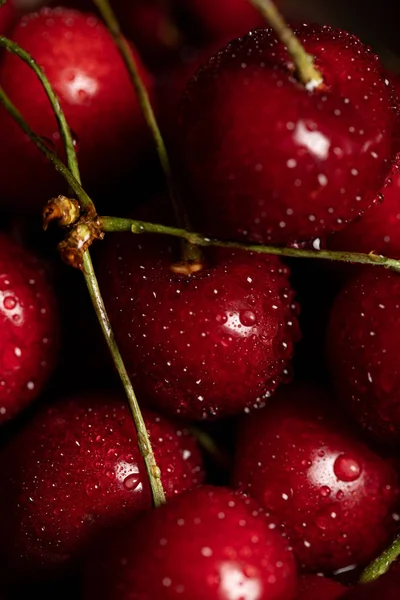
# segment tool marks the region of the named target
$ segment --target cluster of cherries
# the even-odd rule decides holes
[[[130,411],[92,329],[93,322],[77,295],[75,275],[52,269],[53,257],[35,231],[45,199],[68,191],[65,182],[1,106],[0,115],[0,208],[4,216],[0,241],[0,600],[18,599],[35,590],[42,597],[81,597],[85,600],[236,600],[399,599],[400,563],[371,583],[356,584],[361,570],[393,542],[400,518],[400,479],[396,449],[400,444],[400,275],[376,266],[336,268],[329,262],[319,272],[305,260],[293,267],[300,282],[319,278],[303,307],[324,304],[324,323],[302,321],[286,262],[270,255],[223,247],[202,249],[202,269],[187,275],[170,268],[180,257],[181,245],[175,239],[152,235],[109,234],[97,249],[96,261],[101,288],[122,355],[141,406],[168,503],[153,511],[151,491]],[[286,49],[246,0],[116,0],[115,7],[168,142],[177,185],[195,231],[223,240],[270,245],[374,253],[400,259],[400,98],[400,79],[386,71],[373,51],[352,34],[326,26],[302,25],[294,29],[322,78],[304,85]],[[174,223],[152,153],[151,139],[125,65],[112,38],[90,2],[83,0],[21,16],[10,1],[0,8],[0,31],[30,53],[44,70],[60,100],[75,141],[84,186],[105,212],[142,217],[154,222]],[[4,50],[0,57],[0,85],[31,126],[62,159],[63,145],[52,108],[36,76],[24,62]],[[203,432],[211,432],[229,458],[225,470],[210,466],[199,447]],[[290,365],[301,335],[320,343],[298,345],[315,371]],[[323,289],[324,277],[334,282],[336,298],[330,303]]]

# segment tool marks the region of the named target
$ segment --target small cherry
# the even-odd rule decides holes
[[[12,39],[30,53],[44,70],[58,96],[75,139],[84,187],[99,186],[99,172],[102,186],[131,168],[147,144],[148,132],[126,69],[116,46],[106,28],[95,16],[62,8],[45,8],[22,18],[12,32]],[[0,147],[0,174],[2,185],[2,203],[12,209],[37,210],[48,198],[61,192],[66,186],[53,167],[2,108],[0,112],[0,137],[8,141]],[[34,130],[46,140],[50,148],[63,157],[63,146],[50,104],[35,74],[19,59],[7,52],[0,64],[0,79],[2,87]],[[147,73],[140,67],[145,83],[150,85]]]
[[[112,238],[99,263],[99,273],[106,304],[123,357],[135,389],[143,397],[164,411],[192,419],[203,419],[227,416],[263,406],[281,381],[289,377],[289,362],[293,352],[293,344],[299,337],[293,293],[288,280],[288,269],[276,258],[223,249],[208,249],[204,254],[204,269],[190,275],[173,272],[173,265],[179,255],[179,245],[153,236],[142,237],[139,241],[129,233]]]
[[[28,251],[5,234],[0,234],[0,425],[15,416],[42,392],[54,368],[57,356],[59,332],[58,313],[54,291],[48,279],[44,264]]]
[[[335,600],[342,597],[346,591],[345,587],[336,581],[323,577],[315,575],[302,575],[299,580],[299,588],[300,590],[296,600]]]
[[[0,503],[1,573],[5,578],[52,576],[70,567],[101,533],[120,524],[153,505],[145,466],[139,452],[134,425],[125,399],[115,395],[100,393],[66,398],[56,402],[36,415],[0,454],[0,470],[2,485]],[[153,413],[145,412],[144,416],[167,497],[171,497],[202,482],[201,458],[195,442],[185,428]]]
[[[332,379],[342,403],[349,409],[360,425],[384,443],[400,444],[400,370],[398,360],[400,349],[400,280],[397,274],[379,268],[369,267],[351,279],[337,296],[331,312],[326,341],[329,366],[332,374]]]
[[[206,486],[178,496],[156,511],[147,513],[128,528],[107,541],[96,558],[91,560],[87,570],[84,600],[126,600],[130,599],[151,600],[233,600],[292,600],[296,597],[297,579],[295,561],[284,540],[279,533],[270,529],[260,507],[252,500],[225,488]]]
[[[214,56],[189,82],[181,104],[179,136],[179,150],[182,167],[182,185],[186,191],[187,203],[196,228],[208,234],[220,237],[281,244],[310,239],[344,227],[346,223],[372,204],[387,172],[396,114],[392,104],[392,89],[383,76],[377,57],[353,35],[332,28],[304,25],[295,31],[308,52],[315,57],[315,63],[323,77],[323,86],[310,92],[294,78],[292,60],[270,30],[258,30],[230,44]]]
[[[389,540],[396,527],[394,512],[398,505],[400,497],[397,473],[392,466],[365,446],[356,433],[350,430],[331,405],[333,401],[325,389],[308,384],[298,384],[279,391],[266,409],[251,417],[245,417],[239,425],[237,453],[234,480],[236,485],[260,501],[269,513],[273,525],[281,526],[302,566],[313,571],[333,571],[354,564],[364,564],[376,556]]]
[[[370,583],[359,585],[346,593],[342,598],[344,600],[398,600],[400,592],[400,572],[389,571],[389,572],[383,575],[376,580]]]

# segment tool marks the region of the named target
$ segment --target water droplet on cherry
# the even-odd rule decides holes
[[[361,473],[362,468],[357,460],[347,454],[341,454],[336,458],[334,465],[334,470],[335,474],[339,480],[346,482],[352,482],[358,479]]]

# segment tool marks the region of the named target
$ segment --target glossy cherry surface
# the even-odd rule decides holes
[[[327,334],[327,354],[333,382],[337,389],[339,398],[362,426],[385,443],[400,443],[400,370],[397,359],[400,348],[400,281],[396,273],[369,267],[358,276],[350,280],[335,300],[331,314]]]
[[[3,577],[51,575],[71,565],[104,530],[114,527],[151,506],[151,495],[145,466],[140,456],[133,422],[125,398],[99,393],[94,395],[69,398],[57,401],[36,416],[0,454],[0,472],[3,483],[0,501],[1,567]],[[164,489],[168,498],[202,482],[201,458],[194,440],[185,428],[153,413],[145,412],[145,419],[157,461],[162,473]]]
[[[309,384],[296,384],[279,392],[266,409],[251,417],[243,418],[239,428],[235,473],[235,484],[258,499],[270,514],[270,518],[277,528],[280,524],[301,564],[310,570],[331,571],[353,564],[368,563],[390,540],[390,535],[396,528],[396,509],[400,498],[397,473],[390,465],[366,446],[338,415],[338,410],[330,406],[333,400],[325,390]]]
[[[55,365],[58,347],[59,319],[54,291],[50,283],[43,264],[28,251],[5,234],[0,234],[0,424],[12,418],[35,399],[42,391]]]
[[[21,19],[12,32],[12,39],[30,53],[44,70],[59,98],[76,143],[84,186],[97,184],[100,172],[102,185],[131,166],[147,142],[147,129],[126,69],[112,38],[102,23],[92,15],[62,8],[44,8],[40,12],[30,14]],[[0,134],[2,139],[7,139],[7,144],[2,144],[0,150],[0,175],[2,183],[2,204],[8,204],[14,210],[18,207],[39,209],[50,195],[56,195],[66,188],[64,183],[33,143],[29,141],[5,110],[0,110]],[[63,157],[63,148],[56,121],[48,100],[35,74],[19,59],[7,53],[0,64],[0,78],[5,91],[34,130],[45,139],[51,149]],[[140,66],[145,82],[149,85],[149,77]]]
[[[194,419],[221,417],[263,406],[280,381],[289,377],[289,361],[293,353],[293,343],[299,335],[296,317],[297,306],[293,302],[293,293],[289,285],[287,268],[277,259],[259,255],[215,249],[204,253],[205,269],[190,276],[174,274],[170,268],[179,256],[179,245],[171,246],[164,240],[146,236],[137,241],[130,233],[111,239],[106,252],[98,263],[107,307],[125,361],[135,389],[146,399],[168,412]]]
[[[233,42],[213,57],[189,82],[182,103],[180,115],[180,144],[183,184],[187,193],[187,202],[197,229],[216,236],[268,243],[285,243],[313,238],[334,230],[338,230],[372,204],[388,169],[395,119],[390,84],[384,80],[377,57],[352,35],[326,27],[304,26],[297,32],[308,52],[316,57],[316,64],[324,76],[325,89],[309,92],[292,77],[292,65],[285,50],[268,30],[259,30]]]
[[[296,600],[335,600],[342,597],[346,593],[346,588],[336,581],[323,577],[315,575],[302,575],[299,580],[299,593]]]
[[[17,20],[19,15],[12,1],[8,0],[4,5],[0,7],[0,35],[6,35]]]
[[[228,489],[206,486],[177,497],[154,513],[148,513],[121,534],[110,539],[90,566],[87,574],[85,599],[124,600],[176,600],[240,600],[292,600],[296,597],[297,579],[295,561],[284,539],[275,531],[269,529],[263,513],[254,501],[243,497]]]

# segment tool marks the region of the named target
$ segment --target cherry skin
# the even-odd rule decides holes
[[[355,417],[360,425],[383,442],[398,444],[400,440],[400,370],[398,364],[398,355],[400,351],[400,282],[397,274],[374,268],[366,268],[356,277],[351,279],[337,297],[332,309],[327,334],[327,349],[329,365],[332,375],[332,380],[337,389],[339,398]]]
[[[343,600],[376,600],[380,598],[387,600],[398,600],[400,589],[400,572],[393,572],[392,570],[377,579],[376,581],[366,584],[356,586],[356,587],[348,592],[343,596]]]
[[[299,585],[300,591],[296,599],[297,600],[335,600],[342,597],[346,590],[346,588],[337,582],[327,578],[314,575],[303,575],[299,581]]]
[[[281,526],[302,566],[314,571],[332,571],[353,564],[364,564],[376,556],[388,541],[396,526],[393,514],[400,497],[397,474],[390,464],[366,447],[356,435],[330,406],[332,400],[326,390],[307,384],[297,384],[279,392],[266,409],[249,418],[245,417],[239,426],[237,453],[234,480],[236,485],[260,501],[269,513],[273,523]]]
[[[66,398],[41,411],[3,451],[0,457],[0,470],[2,482],[0,526],[1,536],[1,568],[3,577],[36,577],[53,575],[65,570],[106,530],[112,528],[152,506],[151,495],[146,470],[139,453],[134,425],[125,398],[111,395],[99,394]],[[162,473],[164,489],[168,498],[202,482],[201,458],[194,440],[185,428],[147,411],[144,415],[158,465]]]
[[[130,233],[112,239],[99,264],[99,273],[106,304],[123,357],[135,389],[142,396],[164,411],[193,419],[204,419],[231,415],[264,405],[281,380],[288,377],[288,364],[293,352],[293,342],[298,336],[296,309],[288,280],[288,269],[277,259],[240,251],[234,252],[223,249],[210,250],[204,253],[205,269],[190,276],[176,274],[171,271],[172,264],[179,255],[179,246],[149,235],[137,242]]]
[[[177,6],[181,5],[183,10],[187,12],[190,18],[199,28],[206,37],[210,39],[217,40],[224,39],[228,37],[231,39],[246,34],[252,29],[265,26],[265,21],[258,11],[245,0],[230,0],[228,4],[223,0],[175,0]]]
[[[30,53],[44,70],[58,97],[76,141],[83,182],[85,186],[95,186],[100,174],[103,185],[129,168],[147,143],[147,129],[126,69],[112,38],[102,23],[95,16],[61,8],[44,8],[21,19],[12,32],[12,39]],[[13,209],[38,210],[47,198],[63,191],[65,184],[53,167],[2,108],[0,112],[0,131],[2,139],[7,139],[7,144],[2,144],[0,151],[0,173],[2,184],[2,204],[8,204]],[[57,124],[48,100],[35,74],[19,59],[7,53],[0,64],[0,79],[6,92],[33,129],[47,140],[50,147],[63,157],[63,146],[59,136]],[[149,77],[140,66],[145,81],[149,86]]]
[[[294,80],[286,51],[268,30],[259,30],[229,44],[196,73],[187,86],[180,110],[179,147],[183,181],[191,214],[197,229],[219,237],[283,244],[313,238],[344,227],[346,223],[372,204],[388,169],[395,117],[390,86],[384,80],[376,57],[352,35],[326,27],[303,27],[297,32],[308,52],[316,56],[316,64],[324,76],[325,89],[310,92]]]
[[[18,19],[18,12],[14,5],[14,3],[10,0],[8,0],[4,6],[0,7],[0,35],[6,35]]]
[[[206,486],[177,497],[155,512],[149,512],[125,531],[109,540],[87,570],[84,599],[105,600],[117,599],[164,600],[212,600],[249,599],[266,600],[290,600],[296,597],[297,579],[295,561],[284,539],[276,532],[269,529],[263,513],[255,502],[228,489]]]
[[[59,332],[58,313],[55,295],[42,263],[33,255],[5,234],[0,234],[0,424],[12,418],[33,401],[43,390],[54,368],[57,355]]]
[[[397,158],[390,172],[382,189],[382,202],[372,207],[343,230],[330,236],[327,243],[328,247],[337,250],[343,250],[368,253],[373,252],[396,258],[400,258],[400,154]]]

